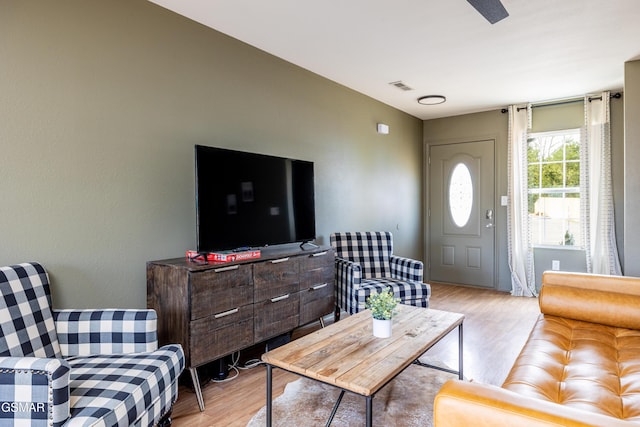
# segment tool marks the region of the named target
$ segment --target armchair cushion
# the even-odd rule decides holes
[[[42,266],[37,263],[25,263],[6,267],[0,267],[0,356],[58,358],[61,354],[52,313],[48,275]]]
[[[67,359],[71,367],[71,418],[80,425],[105,426],[105,427],[139,425],[142,418],[152,420],[154,425],[164,413],[147,414],[145,408],[152,407],[159,411],[171,406],[177,394],[177,380],[184,367],[184,355],[179,345],[167,345],[153,352],[148,353],[83,356],[72,357]]]
[[[356,313],[365,309],[365,302],[370,295],[384,291],[387,289],[391,289],[395,297],[400,299],[400,303],[427,308],[430,296],[430,289],[429,285],[421,283],[409,282],[408,281],[390,278],[388,279],[367,279],[363,280],[361,286],[354,293],[354,297],[352,302],[357,309]]]
[[[95,309],[77,310],[67,309],[65,310],[54,310],[53,314],[61,351],[63,357],[84,355],[130,353],[139,353],[152,351],[157,349],[157,316],[155,310],[135,309],[128,309],[124,310],[112,309],[99,310]]]

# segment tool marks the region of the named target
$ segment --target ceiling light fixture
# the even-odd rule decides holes
[[[426,95],[428,96],[423,96],[419,98],[418,98],[417,102],[420,104],[425,105],[435,105],[444,103],[446,101],[446,97],[441,95]]]

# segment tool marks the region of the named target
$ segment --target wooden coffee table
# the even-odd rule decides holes
[[[369,310],[358,313],[266,353],[261,356],[267,367],[267,401],[266,410],[267,426],[271,427],[272,415],[272,371],[275,367],[340,388],[342,391],[327,423],[330,424],[346,390],[366,398],[366,427],[372,426],[372,400],[376,393],[406,368],[413,363],[458,374],[463,379],[463,325],[464,315],[437,310],[400,305],[398,314],[393,318],[393,333],[391,338],[377,338],[372,335],[372,318]],[[418,362],[418,358],[450,332],[458,328],[459,348],[459,363],[458,370],[450,370]]]

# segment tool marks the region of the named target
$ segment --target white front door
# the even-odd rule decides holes
[[[495,257],[494,154],[494,140],[429,146],[430,171],[429,176],[429,248],[430,280],[441,282],[494,288]]]

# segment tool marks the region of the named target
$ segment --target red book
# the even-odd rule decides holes
[[[232,251],[210,252],[200,252],[193,250],[186,250],[186,257],[188,261],[204,263],[226,263],[260,258],[261,254],[260,250],[252,250],[237,252]]]

